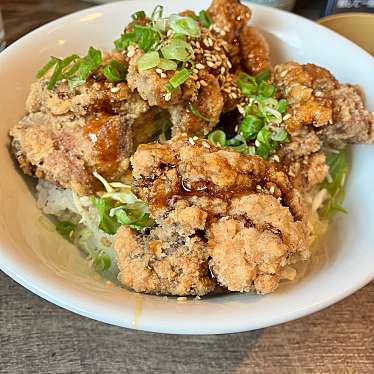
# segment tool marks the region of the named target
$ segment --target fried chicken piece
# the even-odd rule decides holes
[[[324,143],[339,148],[348,143],[368,143],[373,142],[374,114],[366,110],[358,90],[353,86],[340,84],[331,74],[328,70],[312,64],[303,65],[293,62],[275,66],[273,77],[275,83],[279,91],[280,97],[286,98],[289,105],[288,112],[284,118],[285,125],[291,136],[290,143],[283,145],[278,151],[281,162],[287,165],[296,187],[303,191],[309,191],[326,177],[328,173],[328,168],[321,150]]]
[[[254,290],[261,293],[271,292],[277,287],[283,268],[297,256],[308,257],[306,242],[307,229],[306,224],[307,215],[299,194],[292,186],[286,174],[277,168],[275,164],[255,156],[249,156],[216,147],[204,140],[188,138],[181,135],[164,144],[152,144],[140,145],[132,158],[134,190],[148,205],[162,232],[172,232],[171,237],[196,237],[201,238],[206,256],[210,256],[210,267],[218,282],[231,290],[249,291]],[[226,224],[235,223],[236,231],[235,244],[242,236],[262,244],[256,249],[256,256],[251,257],[242,249],[244,242],[232,248],[226,235]],[[248,267],[237,271],[231,268],[232,278],[230,278],[228,270],[234,264],[248,263]],[[146,245],[141,253],[148,253]],[[268,252],[275,253],[270,259]]]
[[[321,134],[325,140],[329,143],[339,147],[347,143],[369,143],[373,142],[374,136],[374,113],[367,110],[364,106],[363,100],[357,87],[350,85],[340,85],[339,87],[331,91],[329,95],[333,103],[333,123],[328,126],[321,129]]]
[[[122,284],[138,292],[169,295],[204,295],[214,289],[215,281],[209,277],[208,266],[208,257],[206,247],[202,240],[195,235],[191,236],[181,236],[172,231],[169,226],[164,226],[153,229],[149,235],[137,233],[125,226],[121,227],[117,232],[114,247],[117,253],[117,263],[120,270],[118,278]],[[164,230],[169,227],[169,231]]]
[[[240,51],[241,59],[241,64],[246,72],[252,75],[256,75],[263,71],[267,69],[271,69],[272,67],[270,59],[270,49],[269,45],[267,41],[260,31],[255,27],[244,26],[239,36]]]
[[[161,108],[167,108],[177,103],[181,98],[182,93],[180,87],[177,88],[170,93],[166,89],[166,85],[174,73],[172,72],[165,72],[165,77],[162,77],[157,73],[155,68],[139,71],[137,64],[137,60],[144,54],[141,50],[136,50],[131,58],[129,62],[129,67],[127,76],[127,80],[129,87],[132,91],[137,91],[143,100],[147,101],[150,106],[157,106]]]
[[[251,16],[251,12],[249,8],[241,3],[237,0],[213,0],[207,11],[209,15],[212,19],[215,26],[219,29],[223,31],[223,36],[228,44],[228,51],[231,61],[234,66],[239,66],[240,64],[239,36],[243,28],[247,23]]]
[[[306,257],[310,254],[305,250],[306,246],[304,228],[302,222],[295,222],[292,215],[287,207],[282,207],[277,199],[271,195],[259,194],[250,194],[232,200],[226,217],[220,218],[217,222],[212,224],[209,240],[209,254],[212,258],[210,262],[211,268],[219,283],[232,291],[248,292],[254,289],[259,293],[265,294],[272,292],[278,287],[282,270],[295,253]]]
[[[91,172],[96,171],[110,180],[116,179],[124,173],[129,164],[128,158],[133,153],[134,145],[134,138],[132,127],[134,121],[141,118],[144,112],[148,111],[149,105],[136,93],[132,93],[124,83],[116,84],[90,81],[83,85],[71,89],[67,83],[61,82],[52,90],[47,89],[47,80],[43,79],[33,83],[26,105],[28,113],[19,123],[10,130],[13,151],[22,169],[26,173],[39,178],[43,178],[59,186],[71,189],[81,195],[93,193],[99,185]],[[151,133],[160,130],[160,124],[148,121],[143,127],[143,134]]]
[[[282,96],[287,99],[289,106],[288,112],[289,116],[285,121],[286,128],[291,134],[306,125],[312,125],[316,127],[324,126],[332,122],[332,102],[324,93],[332,90],[337,87],[338,83],[332,75],[325,69],[312,64],[303,65],[293,62],[277,65],[274,70],[273,79]]]
[[[172,131],[172,136],[184,133],[188,135],[204,136],[208,134],[219,120],[220,115],[222,111],[224,103],[223,98],[218,80],[212,75],[208,73],[203,73],[202,77],[207,84],[206,86],[201,87],[197,96],[196,100],[187,104],[183,103],[169,107],[169,110],[173,126]],[[199,113],[200,117],[191,111],[191,107]]]

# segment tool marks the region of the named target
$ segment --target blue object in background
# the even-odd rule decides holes
[[[363,1],[357,0],[329,0],[327,5],[325,11],[324,15],[327,16],[332,14],[348,12],[374,12],[374,0],[361,0]]]

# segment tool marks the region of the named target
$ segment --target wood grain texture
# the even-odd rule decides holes
[[[20,286],[0,271],[0,374],[67,373],[148,373],[177,374],[198,373],[215,374],[232,373],[236,374],[259,373],[285,374],[296,373],[374,373],[374,283],[370,284],[345,300],[323,311],[296,321],[257,331],[230,335],[210,336],[182,336],[157,334],[128,330],[103,324],[71,313],[45,301]],[[88,2],[69,0],[0,0],[8,44],[36,27],[60,16],[89,6]],[[317,18],[322,0],[312,2],[298,1],[296,11]]]
[[[374,373],[374,282],[345,300],[316,314],[289,323],[252,332],[215,336],[187,336],[167,335],[128,330],[103,324],[74,314],[45,301],[21,287],[4,274],[0,272],[0,373],[110,373],[144,373],[181,374],[194,373],[221,374],[274,373],[278,374],[299,373]]]

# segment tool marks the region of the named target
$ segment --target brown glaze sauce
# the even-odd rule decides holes
[[[119,165],[119,161],[121,157],[120,136],[119,132],[120,130],[118,125],[112,121],[112,116],[105,113],[101,113],[89,121],[84,128],[84,135],[88,137],[93,144],[97,159],[96,160],[96,165],[97,171],[101,173],[105,176],[112,176],[117,170]]]

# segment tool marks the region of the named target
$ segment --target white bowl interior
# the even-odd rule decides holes
[[[371,280],[374,274],[374,232],[372,228],[374,197],[370,190],[374,180],[374,172],[371,163],[374,156],[374,146],[354,146],[352,154],[351,172],[348,181],[346,205],[350,214],[338,216],[322,243],[323,249],[318,251],[297,281],[283,284],[274,294],[263,296],[248,294],[217,295],[180,304],[176,299],[137,294],[108,284],[90,269],[78,250],[64,240],[51,228],[40,220],[41,214],[36,206],[33,194],[33,183],[18,171],[8,151],[8,130],[23,116],[25,99],[36,72],[51,55],[62,56],[74,53],[84,53],[90,45],[110,50],[114,39],[118,37],[133,12],[141,8],[150,12],[159,1],[141,1],[129,1],[92,8],[63,18],[37,30],[20,40],[0,54],[0,142],[1,177],[0,185],[0,267],[18,282],[39,295],[61,306],[91,318],[122,326],[152,331],[176,333],[219,333],[243,331],[267,326],[299,317],[322,308],[346,296]],[[264,29],[270,43],[274,62],[293,60],[315,63],[329,68],[340,81],[358,83],[365,89],[369,108],[374,111],[374,66],[372,57],[348,41],[329,30],[294,15],[269,8],[252,5],[253,17],[251,23]],[[163,1],[167,13],[190,8],[201,9],[207,7],[208,1],[191,2],[184,0],[177,1]]]

